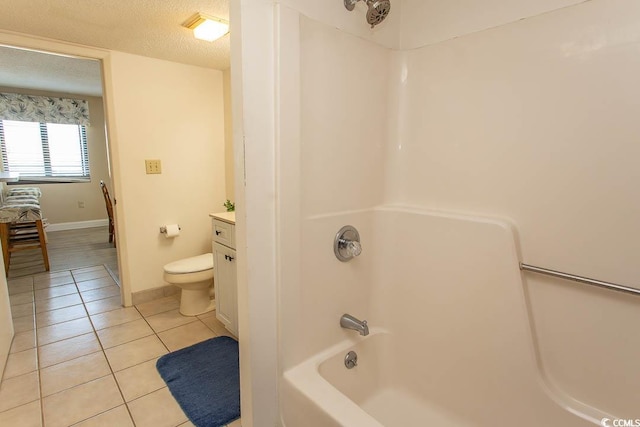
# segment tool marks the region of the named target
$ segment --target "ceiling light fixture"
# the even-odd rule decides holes
[[[219,18],[197,13],[182,24],[185,27],[194,31],[195,38],[208,41],[214,41],[229,33],[229,22]]]

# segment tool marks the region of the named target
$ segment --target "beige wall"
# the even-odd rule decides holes
[[[224,109],[222,72],[198,67],[111,51],[110,72],[113,91],[113,117],[109,116],[116,133],[111,137],[114,174],[114,190],[117,196],[116,214],[122,275],[132,293],[165,285],[162,276],[165,263],[211,251],[211,230],[209,213],[224,211],[225,187]],[[168,240],[158,231],[161,225],[178,223],[182,228],[180,236]],[[163,174],[145,175],[145,159],[161,159]]]
[[[91,125],[86,127],[90,163],[91,183],[38,184],[43,193],[41,203],[43,214],[50,224],[56,224],[107,219],[105,205],[99,184],[100,180],[104,180],[110,189],[110,180],[107,157],[107,145],[105,135],[105,123],[103,102],[102,98],[54,92],[38,91],[23,89],[0,87],[0,91],[24,93],[39,95],[83,99],[88,100]],[[78,208],[78,202],[84,202],[84,208]]]
[[[211,251],[211,230],[209,213],[224,211],[225,185],[224,110],[222,72],[203,68],[111,51],[0,32],[0,40],[5,44],[104,60],[105,69],[106,103],[108,120],[110,155],[113,170],[112,193],[117,197],[116,216],[121,277],[126,301],[130,303],[129,293],[166,285],[162,279],[163,264],[177,259]],[[176,222],[183,228],[180,236],[170,241],[159,233],[159,226]],[[144,159],[161,159],[163,173],[159,175],[145,175]]]
[[[235,170],[234,163],[233,140],[233,136],[231,96],[231,70],[226,68],[223,72],[224,102],[224,120],[225,142],[225,171],[226,193],[226,198],[235,203],[235,187],[234,176]]]

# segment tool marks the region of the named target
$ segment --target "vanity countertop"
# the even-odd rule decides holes
[[[225,222],[236,225],[235,224],[235,212],[223,212],[219,213],[210,213],[209,216],[211,217],[219,220]]]

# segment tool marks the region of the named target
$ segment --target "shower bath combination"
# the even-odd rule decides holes
[[[368,8],[366,16],[367,21],[371,26],[371,28],[379,24],[386,18],[390,11],[391,6],[389,0],[344,0],[344,4],[347,10],[353,11],[357,2],[362,1],[366,2]]]

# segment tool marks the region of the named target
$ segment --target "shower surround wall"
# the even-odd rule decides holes
[[[517,232],[520,259],[527,263],[630,285],[639,285],[640,199],[637,195],[640,124],[640,87],[635,83],[640,71],[640,4],[633,0],[483,2],[481,11],[473,0],[464,2],[393,0],[391,16],[373,31],[367,28],[362,8],[348,13],[339,2],[288,1],[279,3],[279,89],[279,210],[280,264],[280,359],[283,372],[353,333],[337,326],[344,311],[384,327],[378,291],[393,274],[388,258],[373,258],[374,243],[402,249],[402,235],[385,242],[376,228],[379,205],[402,205],[510,219]],[[640,336],[634,330],[640,322],[640,301],[632,297],[527,273],[516,286],[523,286],[533,338],[531,346],[545,380],[577,401],[623,418],[638,418]],[[353,263],[338,263],[330,249],[334,233],[348,222],[360,230],[364,254]],[[411,299],[415,301],[428,295],[417,286]]]
[[[280,211],[281,259],[288,261],[281,269],[281,324],[280,357],[285,369],[334,342],[343,333],[337,325],[341,315],[346,311],[359,318],[367,313],[370,297],[366,277],[372,278],[373,266],[363,256],[354,270],[354,263],[338,263],[332,252],[333,236],[344,225],[351,222],[360,232],[365,253],[370,250],[373,217],[369,210],[383,203],[385,157],[387,153],[389,103],[390,65],[393,53],[391,49],[328,26],[282,5],[279,9],[282,36],[280,40],[280,119],[283,124],[280,131],[280,200],[285,204]],[[345,12],[355,26],[366,21],[358,8],[350,14],[339,1],[339,8],[327,3],[334,13]],[[337,213],[352,212],[341,217]],[[394,24],[390,15],[388,24]]]
[[[640,72],[640,3],[632,0],[594,0],[432,45],[408,50],[399,55],[400,68],[407,70],[400,82],[398,140],[394,148],[390,143],[386,202],[511,218],[517,229],[522,262],[619,283],[640,286],[640,199],[638,195],[640,147],[639,141],[640,87],[635,80]],[[640,298],[526,273],[525,280],[540,358],[548,379],[577,400],[623,418],[640,418],[640,384],[640,367],[633,358],[640,353],[640,335],[633,331],[640,321]],[[427,10],[411,14],[405,7],[403,16],[428,16]],[[416,29],[428,27],[417,22]],[[417,46],[417,31],[412,33]]]

